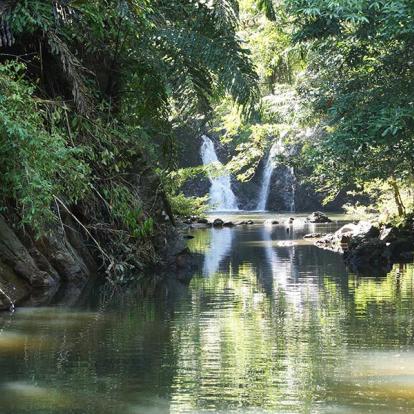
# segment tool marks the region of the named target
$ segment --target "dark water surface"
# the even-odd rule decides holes
[[[253,226],[219,230],[211,229],[194,231],[190,246],[194,251],[205,253],[204,263],[188,287],[173,285],[163,288],[156,297],[142,299],[136,291],[112,297],[104,291],[98,292],[80,309],[48,308],[18,310],[15,314],[0,314],[0,413],[32,414],[69,413],[105,414],[110,413],[285,413],[414,413],[414,286],[412,265],[396,266],[386,278],[361,278],[348,273],[339,255],[316,248],[302,239],[304,232],[335,230],[341,223],[305,226],[299,217],[292,226],[264,226],[261,217],[254,216],[261,223]]]

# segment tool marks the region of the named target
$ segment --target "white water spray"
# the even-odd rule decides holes
[[[237,200],[231,188],[231,178],[229,173],[225,172],[220,175],[216,175],[213,171],[209,171],[208,176],[211,184],[210,191],[210,198],[209,203],[213,211],[223,211],[230,210],[234,211],[238,210]],[[204,166],[215,165],[220,168],[224,168],[218,159],[213,142],[208,136],[204,135],[202,136],[203,142],[201,149],[201,155]]]

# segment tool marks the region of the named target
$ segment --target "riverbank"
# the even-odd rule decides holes
[[[47,305],[59,294],[60,301],[68,305],[75,303],[86,286],[95,278],[105,279],[112,283],[122,283],[127,280],[141,277],[148,269],[157,268],[160,272],[166,268],[177,271],[188,266],[189,256],[181,230],[174,221],[168,201],[161,188],[160,179],[144,161],[140,159],[135,168],[135,172],[125,176],[124,181],[135,190],[129,196],[142,207],[129,219],[134,229],[128,228],[122,218],[114,218],[114,208],[97,193],[84,202],[67,206],[60,198],[55,207],[55,214],[59,219],[51,223],[48,228],[39,235],[31,227],[22,225],[17,214],[10,207],[8,216],[0,215],[0,309],[9,309],[18,305],[31,306]],[[154,193],[154,187],[160,189]]]
[[[321,236],[321,235],[314,236],[316,246],[343,254],[344,260],[353,272],[362,275],[386,275],[395,263],[411,263],[414,259],[414,229],[412,217],[407,217],[405,221],[398,226],[389,224],[380,224],[376,222],[362,221],[355,223],[346,224],[335,232]]]

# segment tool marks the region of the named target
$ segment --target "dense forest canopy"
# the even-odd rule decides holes
[[[230,105],[218,106],[218,129],[223,127],[238,145],[239,153],[230,164],[243,180],[252,176],[258,163],[274,140],[283,135],[285,143],[302,148],[288,161],[292,165],[309,166],[310,179],[331,201],[343,189],[370,195],[373,203],[382,211],[387,204],[387,216],[397,213],[401,216],[413,207],[413,196],[411,190],[413,175],[413,47],[413,3],[408,1],[305,1],[289,0],[277,2],[255,2],[246,0],[241,3],[242,9],[241,36],[246,39],[260,77],[262,110],[258,117],[247,123],[234,115]],[[256,150],[253,154],[244,150],[252,144]],[[266,11],[267,19],[261,12]]]
[[[414,165],[413,78],[414,6],[411,1],[319,0],[168,0],[94,0],[9,0],[1,2],[0,131],[1,209],[39,236],[60,220],[61,210],[71,213],[99,240],[103,228],[115,230],[121,227],[123,240],[144,240],[152,234],[155,220],[135,186],[125,177],[132,172],[155,171],[159,182],[153,190],[162,198],[168,215],[187,214],[200,206],[200,200],[188,199],[181,194],[180,183],[185,177],[198,171],[177,171],[177,129],[196,120],[199,130],[214,129],[235,151],[228,167],[241,180],[249,180],[275,140],[283,139],[292,149],[284,161],[293,166],[305,166],[311,182],[331,200],[340,191],[368,192],[374,204],[388,204],[388,213],[395,213],[388,201],[396,202],[395,212],[401,215],[408,213],[413,205],[412,187]],[[103,202],[105,212],[95,206]]]
[[[184,122],[191,116],[208,112],[212,95],[229,94],[237,104],[248,110],[256,95],[256,76],[246,50],[242,48],[235,35],[237,24],[237,4],[231,1],[217,2],[210,6],[203,2],[125,1],[75,1],[71,2],[22,1],[8,3],[10,7],[3,11],[4,52],[2,56],[3,126],[2,158],[8,162],[2,163],[5,197],[11,194],[20,206],[24,220],[33,224],[51,212],[48,207],[59,193],[74,202],[85,196],[99,178],[119,176],[135,162],[140,153],[145,152],[153,162],[162,161],[161,152],[169,152],[175,123]],[[112,177],[101,192],[119,191],[123,183],[113,184]]]

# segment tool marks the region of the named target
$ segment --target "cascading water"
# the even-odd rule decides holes
[[[257,206],[257,211],[265,211],[269,196],[271,180],[274,169],[278,166],[278,162],[276,158],[279,155],[285,155],[287,152],[286,148],[283,142],[283,135],[279,140],[274,143],[269,153],[263,172],[262,185],[259,194]],[[284,186],[287,191],[284,191],[283,197],[286,208],[292,212],[295,211],[295,183],[296,181],[293,167],[287,167],[283,169],[283,179],[285,184]]]
[[[262,211],[266,209],[267,200],[269,195],[271,177],[276,164],[274,158],[276,155],[280,154],[282,149],[283,149],[281,140],[279,140],[273,144],[269,153],[263,172],[262,186],[261,187],[257,206],[257,210]]]
[[[209,203],[214,211],[238,210],[237,200],[231,188],[231,179],[230,174],[226,172],[217,176],[213,171],[209,171],[208,175],[211,185],[209,195],[210,193],[210,198]],[[212,164],[222,168],[222,164],[218,160],[213,141],[208,136],[204,135],[202,136],[203,142],[201,149],[201,154],[203,165],[207,166]]]

